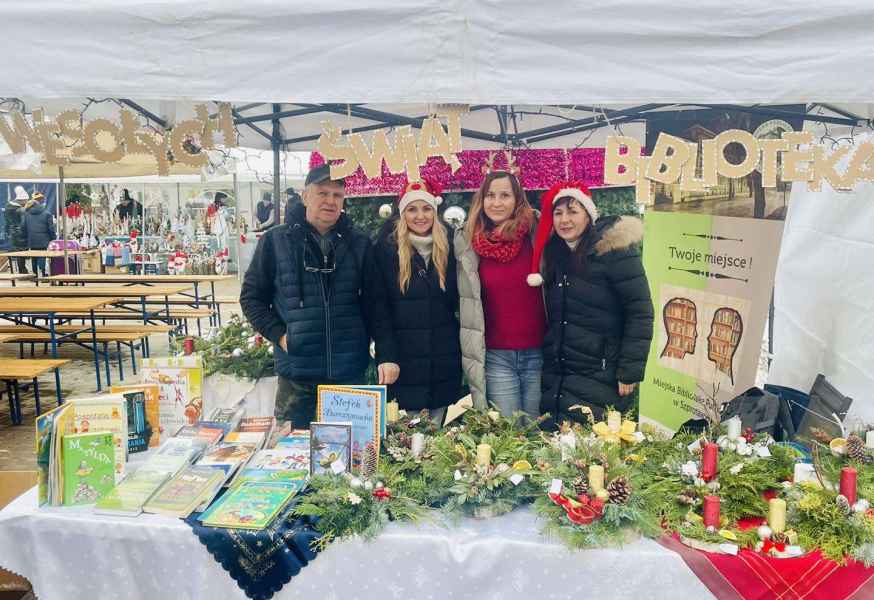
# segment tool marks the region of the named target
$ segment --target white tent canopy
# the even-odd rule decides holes
[[[197,98],[246,102],[436,102],[553,104],[573,102],[600,103],[683,102],[867,102],[874,98],[874,82],[868,70],[874,56],[871,34],[874,5],[852,0],[783,2],[691,0],[662,3],[640,0],[582,3],[571,0],[484,2],[422,0],[252,1],[151,2],[14,0],[4,2],[0,56],[4,56],[0,95],[54,97],[102,96],[175,99]]]

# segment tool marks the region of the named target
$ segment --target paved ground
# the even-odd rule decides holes
[[[23,425],[12,426],[6,396],[0,400],[0,470],[36,470],[34,432],[35,406],[33,394],[29,391],[22,398]],[[62,367],[61,374],[62,393],[65,399],[94,394],[96,387],[96,380],[92,355],[83,349],[64,345],[59,355],[64,358],[72,358],[73,362]],[[53,373],[49,372],[40,378],[41,407],[44,412],[57,405]],[[166,335],[153,335],[150,340],[152,356],[165,356],[168,350],[168,339]],[[216,295],[239,295],[239,283],[234,280],[216,285]],[[17,344],[0,344],[0,357],[17,356]],[[139,380],[132,373],[129,359],[124,362],[125,383],[134,383]],[[239,311],[239,305],[223,305],[222,310],[223,319],[228,315]],[[117,382],[117,367],[113,367],[113,382]],[[37,346],[36,357],[40,356],[41,346]]]

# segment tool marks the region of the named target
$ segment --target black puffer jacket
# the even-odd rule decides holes
[[[54,220],[52,215],[46,209],[45,205],[41,202],[38,202],[26,209],[23,220],[22,229],[23,236],[29,249],[40,250],[45,250],[50,242],[54,240],[56,236],[54,226]]]
[[[255,329],[275,344],[276,374],[298,383],[364,383],[364,373],[369,362],[369,338],[361,299],[366,265],[371,253],[368,237],[353,228],[344,213],[329,235],[333,250],[325,261],[319,245],[319,234],[305,221],[305,206],[297,205],[292,213],[292,223],[270,228],[260,240],[244,279],[240,297],[241,309]],[[279,348],[278,342],[283,333],[287,335],[288,354]],[[315,272],[325,264],[336,266],[332,273]]]
[[[579,275],[567,267],[572,255],[567,245],[557,236],[550,240],[549,257],[554,264],[547,265],[545,291],[548,316],[548,327],[544,345],[541,412],[549,412],[557,421],[583,418],[579,411],[568,412],[570,407],[577,404],[587,406],[600,418],[604,408],[610,405],[623,412],[631,402],[631,396],[619,397],[617,381],[628,384],[642,382],[652,337],[654,315],[649,286],[638,249],[644,231],[640,220],[632,217],[607,217],[599,220],[588,243],[585,267]]]
[[[373,313],[373,335],[376,345],[377,363],[392,362],[401,366],[398,381],[388,389],[390,397],[396,398],[403,409],[416,411],[425,408],[433,409],[447,406],[457,401],[461,395],[462,370],[458,320],[456,314],[458,307],[458,296],[455,259],[450,245],[445,278],[445,291],[440,288],[438,273],[430,260],[427,264],[417,252],[413,252],[412,274],[407,291],[402,294],[398,285],[399,265],[398,249],[390,228],[384,228],[374,247],[374,258],[368,280],[375,285],[368,288],[368,303]]]

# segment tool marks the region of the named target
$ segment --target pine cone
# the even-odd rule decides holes
[[[369,442],[365,447],[362,460],[361,475],[366,478],[370,478],[376,473],[378,462],[378,458],[375,445]]]
[[[620,476],[610,482],[607,487],[607,491],[609,495],[609,502],[615,504],[625,504],[630,497],[631,489],[629,484],[625,477]]]
[[[587,493],[589,488],[588,483],[586,479],[583,475],[578,475],[573,481],[572,485],[575,493],[579,496]]]
[[[865,443],[862,438],[855,434],[852,434],[848,436],[846,443],[847,456],[852,460],[864,463],[870,463],[872,459],[868,454],[865,447]]]
[[[852,507],[851,507],[847,498],[840,494],[836,498],[836,503],[838,507],[844,515],[850,515],[852,511]]]

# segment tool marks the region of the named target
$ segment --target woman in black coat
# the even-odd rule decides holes
[[[380,383],[389,384],[389,397],[397,400],[401,408],[411,412],[429,409],[431,418],[442,424],[446,407],[460,399],[462,378],[459,324],[456,314],[458,299],[455,261],[445,228],[437,219],[437,207],[440,201],[439,192],[426,182],[413,182],[401,192],[398,204],[399,214],[393,228],[385,227],[375,243],[369,275],[373,283],[367,303],[375,345]]]
[[[557,422],[569,419],[585,420],[583,413],[570,407],[580,405],[591,410],[596,420],[602,420],[605,408],[610,407],[623,411],[629,408],[635,386],[643,379],[653,333],[654,314],[649,286],[638,249],[644,232],[641,221],[633,217],[608,217],[600,219],[588,189],[583,184],[563,183],[553,187],[543,198],[543,214],[552,216],[547,226],[551,231],[544,248],[542,266],[548,323],[544,346],[541,412],[551,414]]]
[[[43,193],[36,192],[27,206],[22,222],[22,232],[29,250],[45,250],[56,237],[53,215],[46,209]],[[33,274],[46,275],[46,261],[45,257],[31,258]]]

